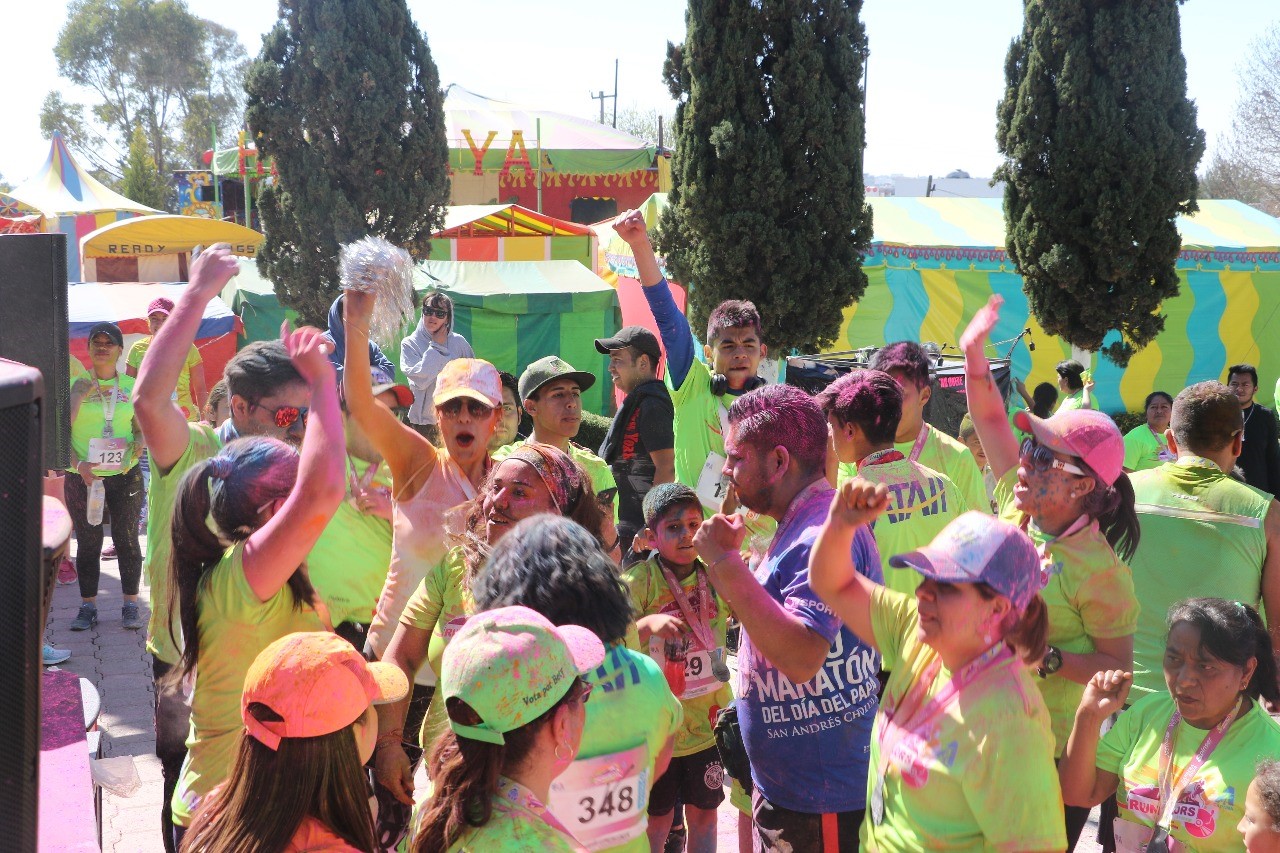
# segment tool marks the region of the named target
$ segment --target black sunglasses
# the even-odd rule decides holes
[[[441,319],[447,319],[449,316],[449,312],[443,309],[427,308],[423,308],[423,316],[429,316]]]

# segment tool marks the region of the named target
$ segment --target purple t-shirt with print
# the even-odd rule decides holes
[[[824,480],[804,489],[791,505],[754,575],[769,595],[831,645],[824,666],[811,681],[796,685],[759,654],[744,630],[739,657],[739,719],[756,788],[770,803],[803,813],[837,813],[865,809],[870,738],[877,707],[879,656],[857,638],[810,588],[808,564],[811,550],[828,511],[834,492]],[[882,583],[881,561],[870,528],[858,528],[851,549],[851,562],[859,573]]]

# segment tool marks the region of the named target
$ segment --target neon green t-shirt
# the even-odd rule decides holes
[[[200,643],[192,701],[190,734],[187,740],[188,753],[172,801],[173,821],[180,826],[188,826],[201,798],[227,780],[244,727],[240,710],[245,676],[257,656],[267,645],[291,633],[326,630],[319,616],[309,606],[295,606],[296,600],[287,584],[266,602],[260,601],[247,580],[243,564],[243,542],[231,548],[206,577],[197,598],[198,626]]]
[[[1132,472],[1147,470],[1155,468],[1168,461],[1172,461],[1176,456],[1168,449],[1167,440],[1163,434],[1158,436],[1144,423],[1129,431],[1123,438],[1125,453],[1123,467]]]
[[[680,701],[684,714],[683,722],[676,734],[673,757],[691,755],[715,745],[713,726],[718,711],[732,702],[733,694],[729,684],[718,682],[711,671],[709,655],[687,634],[685,643],[686,665],[686,691]],[[670,615],[687,622],[666,582],[655,556],[630,567],[622,576],[628,585],[638,618],[659,613]],[[693,572],[679,582],[691,605],[700,612],[714,608],[709,623],[717,648],[725,649],[728,610],[727,605],[707,582],[710,605],[700,602],[698,592],[698,572]],[[634,640],[637,649],[648,654],[659,668],[659,674],[666,686],[665,677],[661,676],[661,664],[665,661],[664,640],[655,637],[643,647],[638,646],[638,635]]]
[[[172,518],[179,485],[184,474],[197,463],[216,455],[222,449],[222,442],[212,427],[201,423],[188,423],[188,444],[183,454],[168,471],[162,471],[153,461],[148,492],[147,547],[144,562],[144,569],[149,589],[149,602],[151,613],[148,626],[147,652],[166,664],[175,665],[181,656],[181,647],[170,635],[170,622],[173,636],[181,640],[181,629],[176,612],[171,620],[168,599],[172,545]]]
[[[1038,546],[1046,546],[1049,580],[1041,594],[1047,607],[1049,624],[1047,642],[1065,652],[1087,654],[1096,650],[1093,640],[1121,638],[1134,634],[1138,622],[1139,608],[1130,568],[1118,558],[1103,535],[1095,520],[1080,531],[1062,539],[1053,539],[1029,523],[1025,529]],[[1060,755],[1065,748],[1085,686],[1056,674],[1037,681],[1051,716],[1057,746],[1055,754]],[[1002,476],[995,487],[1000,517],[1020,527],[1026,516],[1014,507],[1013,488],[1017,481],[1017,471],[1016,467]]]
[[[489,821],[482,827],[468,829],[462,837],[448,848],[448,853],[526,853],[532,851],[551,853],[586,853],[586,849],[569,832],[528,789],[506,778],[500,778],[499,789],[491,799],[492,812]]]
[[[962,512],[969,509],[986,512],[990,506],[982,474],[971,451],[961,442],[926,423],[928,433],[921,451],[915,461],[928,468],[945,475],[955,484],[958,498],[962,501]],[[841,483],[858,475],[856,463],[841,463],[838,478]],[[894,448],[910,459],[915,442],[913,438],[906,442],[895,443]]]
[[[110,437],[126,440],[130,445],[119,468],[94,468],[94,473],[101,477],[112,476],[130,471],[138,462],[140,450],[134,443],[134,412],[131,400],[135,379],[121,373],[113,380],[96,382],[96,387],[81,402],[71,427],[72,464],[67,470],[72,472],[76,471],[75,462],[89,458],[91,440],[105,437],[107,407],[113,407]],[[89,377],[90,386],[94,386],[94,379]]]
[[[1244,850],[1237,827],[1243,813],[1245,795],[1260,759],[1280,756],[1280,727],[1256,702],[1235,722],[1182,793],[1173,815],[1170,836],[1183,844],[1187,853],[1213,853]],[[1176,705],[1167,692],[1151,693],[1137,700],[1102,738],[1097,751],[1096,767],[1119,776],[1117,795],[1121,822],[1153,828],[1159,797],[1159,755],[1165,734]],[[1182,772],[1208,733],[1183,721],[1176,727],[1172,762],[1175,773]]]
[[[1133,691],[1135,695],[1166,691],[1162,668],[1167,632],[1166,617],[1171,606],[1187,598],[1217,597],[1258,606],[1261,599],[1262,568],[1268,551],[1264,520],[1273,499],[1269,495],[1230,478],[1211,461],[1197,457],[1184,458],[1132,476],[1142,540],[1130,563],[1135,589],[1142,606],[1134,639]]]
[[[189,421],[198,421],[201,417],[191,393],[190,386],[191,369],[203,363],[199,350],[193,343],[184,362],[184,369],[180,372],[173,399],[176,401]],[[126,360],[127,365],[137,370],[141,364],[146,352],[153,340],[153,336],[147,336],[134,343],[130,350]]]
[[[577,757],[571,766],[552,783],[550,807],[557,817],[593,850],[615,853],[646,853],[649,849],[646,835],[648,796],[656,780],[654,770],[660,751],[681,724],[682,708],[656,664],[648,657],[622,645],[610,645],[601,666],[584,678],[595,686],[586,707],[586,722]],[[598,782],[602,774],[609,778],[605,783]]]
[[[430,632],[428,648],[428,663],[439,678],[445,647],[475,612],[475,605],[467,579],[464,553],[462,547],[453,547],[444,558],[429,570],[401,614],[400,623]],[[428,751],[447,723],[443,707],[443,700],[438,691],[432,698],[420,732],[420,743]]]
[[[390,521],[361,511],[353,505],[351,489],[352,474],[358,482],[367,474],[370,463],[354,458],[348,458],[347,498],[340,504],[307,558],[308,573],[317,592],[329,608],[333,623],[354,622],[367,625],[371,620],[388,573],[392,549],[392,527]],[[391,475],[385,463],[380,463],[371,481],[371,486],[391,489]]]
[[[888,562],[892,556],[907,553],[928,544],[952,520],[965,512],[967,507],[954,482],[946,475],[904,457],[893,462],[864,464],[857,475],[873,483],[885,483],[889,489],[889,509],[871,524],[881,558],[885,586],[911,595],[923,577],[916,570],[891,568]],[[841,465],[840,484],[847,479],[846,466]]]
[[[884,782],[884,821],[876,826],[870,805],[861,830],[862,848],[884,853],[949,850],[984,851],[1065,849],[1066,844],[1064,818],[1048,713],[1026,668],[1013,661],[973,683],[916,738],[904,738],[895,749]],[[937,655],[918,639],[919,617],[915,598],[878,586],[871,601],[872,629],[889,676],[871,740],[868,780],[868,804],[872,801],[881,759],[881,741],[888,725],[884,708],[896,706]],[[951,676],[943,666],[929,692],[933,696]]]
[[[1079,390],[1063,397],[1056,408],[1055,413],[1086,408],[1083,401],[1083,390]]]

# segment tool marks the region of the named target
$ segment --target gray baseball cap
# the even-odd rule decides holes
[[[521,375],[518,381],[519,396],[522,401],[527,400],[544,385],[554,380],[565,378],[574,380],[583,392],[594,385],[596,378],[592,373],[577,370],[571,365],[557,356],[547,356],[530,364]]]

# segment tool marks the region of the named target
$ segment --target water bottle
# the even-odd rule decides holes
[[[102,524],[105,499],[105,489],[101,479],[95,479],[89,487],[87,505],[87,522],[94,527]]]

